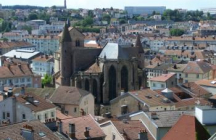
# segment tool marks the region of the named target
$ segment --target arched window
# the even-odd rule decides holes
[[[85,90],[89,91],[89,80],[87,78],[85,81]]]
[[[80,40],[76,40],[76,43],[75,41],[76,44],[75,45],[77,46],[75,47],[80,47]]]
[[[125,91],[126,93],[128,90],[128,71],[126,66],[123,66],[121,70],[121,89]]]
[[[109,77],[108,75],[109,79],[109,100],[113,100],[112,99],[116,98],[116,69],[113,67],[115,66],[111,66],[109,70],[109,75],[108,73]]]

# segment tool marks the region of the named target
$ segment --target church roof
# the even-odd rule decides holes
[[[99,54],[99,58],[104,58],[113,60],[124,59],[128,59],[129,57],[127,52],[123,50],[123,48],[119,45],[116,43],[108,43],[103,49],[100,55]]]
[[[89,67],[85,72],[86,73],[101,73],[102,71],[100,67],[99,67],[97,63],[95,63]]]
[[[71,42],[72,41],[71,38],[68,28],[68,27],[66,23],[62,34],[61,42]]]

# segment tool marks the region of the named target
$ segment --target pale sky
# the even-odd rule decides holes
[[[170,9],[181,8],[192,10],[196,10],[196,9],[200,10],[200,8],[212,8],[216,7],[216,0],[67,0],[68,9],[69,8],[76,8],[74,9],[81,8],[93,9],[96,8],[101,8],[105,7],[106,8],[110,8],[111,6],[115,8],[119,8],[123,9],[126,6],[165,6]],[[51,6],[55,5],[60,6],[64,4],[64,0],[0,0],[1,5],[28,5],[47,6]]]

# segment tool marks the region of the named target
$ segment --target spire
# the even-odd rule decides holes
[[[64,8],[67,9],[67,4],[66,0],[64,0]]]
[[[64,30],[63,30],[61,42],[71,42],[72,41],[71,38],[68,28],[68,26],[69,25],[65,24]]]
[[[135,47],[138,47],[139,53],[144,53],[144,51],[142,47],[142,44],[140,39],[140,35],[138,33],[137,37]]]
[[[67,19],[67,26],[70,27],[70,21],[71,20]]]

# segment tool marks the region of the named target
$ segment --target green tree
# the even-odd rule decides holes
[[[89,17],[87,17],[83,20],[82,24],[84,27],[87,26],[91,26],[93,23],[93,18],[92,18],[88,16]]]
[[[38,19],[38,15],[34,13],[30,14],[29,14],[28,18],[29,20],[33,20]]]
[[[119,22],[121,24],[125,24],[126,22],[126,20],[122,19],[120,19]]]
[[[92,18],[94,17],[93,11],[91,10],[88,11],[88,16]]]
[[[173,36],[180,36],[184,34],[184,30],[180,29],[171,29],[170,31],[170,35]]]
[[[102,18],[103,21],[107,21],[109,24],[111,19],[110,15],[106,14],[104,14]]]
[[[31,34],[32,28],[33,27],[29,26],[26,25],[22,27],[23,30],[27,30],[29,34]]]
[[[52,76],[49,76],[47,73],[44,77],[44,79],[42,79],[42,87],[46,86],[51,84],[52,80]]]

